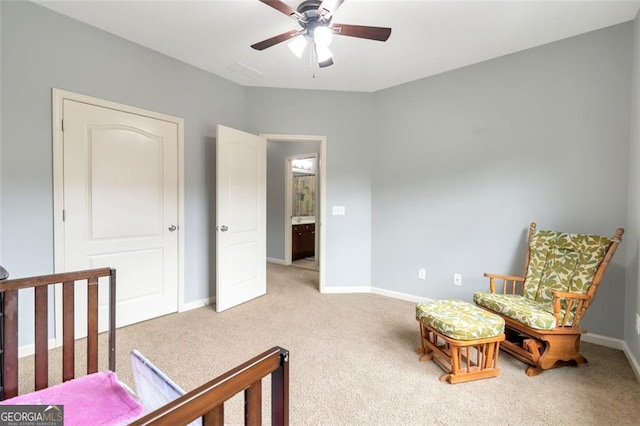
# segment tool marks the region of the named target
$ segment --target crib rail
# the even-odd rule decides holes
[[[2,314],[0,318],[2,334],[2,344],[0,356],[0,401],[18,395],[18,346],[19,290],[34,288],[35,376],[35,389],[39,390],[48,387],[48,332],[49,286],[60,284],[62,288],[63,318],[63,353],[62,380],[66,381],[74,378],[75,362],[75,336],[74,305],[75,285],[86,282],[87,288],[87,374],[98,372],[98,280],[102,277],[108,277],[109,293],[109,369],[115,372],[115,297],[116,273],[114,269],[105,268],[0,281],[0,302],[2,306]]]
[[[224,402],[243,390],[245,394],[245,425],[254,426],[262,424],[262,389],[261,384],[262,378],[271,375],[271,413],[273,426],[287,426],[289,422],[289,352],[285,349],[278,347],[274,347],[177,399],[135,421],[131,425],[139,426],[144,425],[185,425],[202,416],[204,426],[220,426],[224,424]]]

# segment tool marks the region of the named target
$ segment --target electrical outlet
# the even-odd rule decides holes
[[[462,274],[456,273],[454,273],[453,284],[457,286],[462,286]]]
[[[639,336],[640,334],[640,315],[638,314],[636,314],[636,331]]]
[[[422,280],[426,280],[426,269],[424,268],[419,268],[418,271],[418,279]]]

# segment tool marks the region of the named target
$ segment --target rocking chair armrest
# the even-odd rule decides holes
[[[502,280],[503,284],[503,288],[502,293],[504,294],[508,293],[507,289],[507,285],[510,284],[511,286],[510,293],[516,294],[516,283],[522,283],[523,285],[525,278],[521,277],[509,275],[497,274],[489,273],[485,272],[484,276],[490,279],[490,290],[492,294],[495,294],[495,280]]]
[[[591,298],[585,294],[580,293],[576,293],[559,291],[552,291],[552,295],[556,298],[563,298],[578,299],[587,300]]]
[[[556,319],[557,325],[558,326],[577,328],[581,319],[588,307],[591,297],[585,294],[559,291],[552,291],[553,299],[553,314]],[[561,302],[566,299],[566,305],[563,307]],[[572,311],[576,311],[572,319],[570,313]]]

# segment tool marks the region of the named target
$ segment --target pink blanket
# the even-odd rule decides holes
[[[143,408],[130,394],[126,388],[119,382],[115,373],[110,371],[105,371],[92,374],[71,380],[42,390],[19,396],[0,402],[4,405],[64,405],[64,422],[65,426],[80,425],[89,425],[93,426],[126,424],[130,420],[142,414]]]

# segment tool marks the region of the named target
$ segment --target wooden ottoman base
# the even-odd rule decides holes
[[[504,334],[493,337],[470,340],[456,340],[447,336],[418,320],[420,327],[422,347],[417,350],[421,355],[420,361],[432,360],[448,373],[440,377],[440,381],[449,381],[451,384],[486,378],[495,377],[499,374],[498,364],[499,345],[505,338]]]

